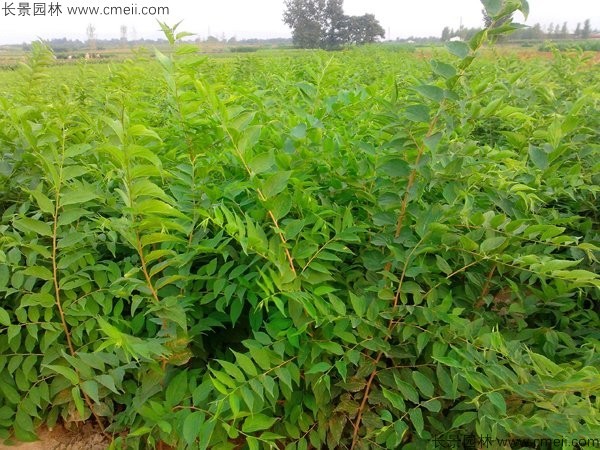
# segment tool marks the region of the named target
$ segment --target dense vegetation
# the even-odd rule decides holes
[[[467,44],[454,42],[428,60],[417,54],[375,47],[335,53],[313,52],[287,57],[251,55],[219,61],[196,56],[196,49],[177,45],[175,30],[164,28],[175,52],[110,66],[50,67],[53,55],[41,44],[35,45],[18,78],[0,88],[0,437],[30,440],[41,423],[94,421],[114,437],[113,448],[153,448],[161,442],[180,448],[357,448],[432,448],[459,432],[499,438],[590,438],[599,437],[599,246],[599,70],[583,55],[556,54],[552,60],[495,55],[492,49],[473,59],[489,36],[505,31],[492,26]],[[490,0],[489,13],[499,20],[511,11],[496,10]]]

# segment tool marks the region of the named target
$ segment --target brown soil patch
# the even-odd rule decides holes
[[[51,430],[45,429],[39,430],[38,434],[39,440],[34,442],[22,443],[15,443],[15,445],[6,445],[0,442],[0,450],[104,450],[109,446],[110,440],[97,429],[89,424],[85,424],[74,430],[68,430],[61,426],[57,426]]]

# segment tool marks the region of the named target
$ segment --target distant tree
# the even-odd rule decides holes
[[[584,25],[583,29],[581,33],[582,38],[586,39],[590,38],[591,34],[591,26],[590,19],[586,19],[584,23]]]
[[[284,0],[285,10],[283,20],[292,30],[293,41],[295,46],[303,48],[314,48],[335,49],[349,43],[361,44],[375,41],[380,37],[385,37],[385,32],[373,14],[367,14],[358,17],[345,15],[343,9],[343,0]]]
[[[95,32],[96,30],[94,26],[90,23],[87,28],[86,30],[88,39],[88,45],[90,50],[96,50],[96,36]]]
[[[306,48],[319,48],[323,39],[324,25],[323,17],[326,4],[326,0],[287,0],[284,2],[285,8],[283,20],[292,30],[293,42],[297,47]]]
[[[563,24],[560,32],[562,40],[567,38],[569,33],[568,29],[567,22],[564,22]]]
[[[553,33],[555,37],[559,37],[561,32],[560,29],[560,25],[558,24],[556,24],[554,29],[554,33]]]
[[[385,37],[385,31],[376,19],[374,15],[370,14],[366,14],[362,16],[354,16],[350,17],[349,42],[356,44],[374,43],[379,37]]]
[[[344,14],[343,7],[343,0],[327,0],[325,6],[322,19],[323,23],[323,35],[321,47],[329,49],[335,49],[344,45],[348,40],[348,29],[350,25],[350,18]]]
[[[451,36],[450,34],[451,32],[450,28],[446,26],[442,31],[441,40],[444,41],[444,42],[449,40]]]
[[[540,24],[538,23],[536,23],[532,28],[532,38],[535,39],[543,39],[544,35],[544,33]]]
[[[577,38],[581,37],[582,34],[581,23],[577,23],[577,25],[576,29],[574,33]]]
[[[122,45],[125,46],[127,42],[127,26],[125,25],[121,25],[120,30],[121,37],[120,40]]]

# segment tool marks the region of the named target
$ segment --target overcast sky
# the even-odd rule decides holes
[[[30,10],[31,17],[19,16],[18,6],[24,0],[0,0],[0,44],[19,43],[40,38],[47,39],[64,37],[85,40],[87,24],[93,24],[99,39],[119,38],[121,26],[127,26],[128,39],[141,38],[153,39],[161,36],[156,18],[171,24],[184,20],[179,29],[196,33],[203,38],[210,34],[219,37],[253,38],[290,37],[290,31],[282,22],[284,4],[283,0],[94,0],[31,0],[29,4],[45,2],[46,8],[52,3],[60,5],[61,14],[52,16],[34,16]],[[374,14],[386,31],[387,38],[439,35],[444,26],[458,28],[461,23],[467,27],[481,26],[481,3],[476,0],[345,0],[345,13],[351,15]],[[532,25],[538,22],[544,25],[567,22],[570,30],[574,30],[577,23],[589,18],[593,28],[600,29],[600,0],[529,0],[531,11],[527,24]],[[134,5],[139,9],[150,6],[169,6],[169,14],[157,17],[137,15],[108,16],[104,15],[67,15],[67,7],[80,6],[118,6],[125,7]]]

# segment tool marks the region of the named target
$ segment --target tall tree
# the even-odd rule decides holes
[[[362,16],[352,16],[350,19],[350,43],[359,44],[374,43],[379,37],[385,37],[385,31],[376,19],[374,15],[370,14],[366,14]]]
[[[326,0],[286,0],[283,20],[292,30],[293,41],[296,46],[303,48],[320,48],[324,33],[323,20]]]
[[[327,0],[323,16],[323,23],[324,33],[322,45],[323,48],[332,49],[338,48],[344,45],[347,41],[347,31],[349,24],[349,18],[344,14],[343,7],[343,0]]]
[[[450,34],[451,32],[448,26],[446,26],[442,31],[441,40],[444,41],[444,42],[449,40],[451,36]]]
[[[582,33],[582,38],[586,39],[590,38],[591,34],[591,26],[590,19],[586,19],[584,23],[584,25],[581,35]]]
[[[314,48],[335,49],[349,43],[361,44],[375,41],[385,36],[385,32],[373,14],[367,14],[360,16],[348,16],[343,13],[343,0],[285,0],[284,22],[291,28],[294,43],[297,47],[306,48]]]

